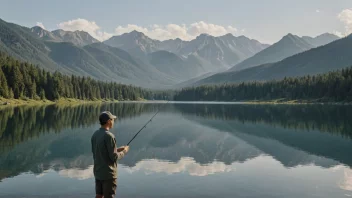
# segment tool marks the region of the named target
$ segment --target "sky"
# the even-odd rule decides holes
[[[271,44],[276,42],[289,33],[301,36],[316,36],[328,32],[343,36],[352,33],[352,0],[172,0],[83,0],[0,0],[0,18],[6,21],[29,27],[37,25],[49,30],[61,29],[73,31],[78,30],[86,31],[99,40],[105,40],[114,35],[118,35],[135,30],[142,32],[154,39],[162,40],[178,38],[185,40],[190,40],[202,33],[218,36],[230,33],[236,36],[243,35],[261,42]]]

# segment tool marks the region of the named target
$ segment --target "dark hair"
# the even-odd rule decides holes
[[[113,119],[110,119],[106,121],[99,120],[100,122],[101,127],[102,126],[106,124],[107,124],[108,121]]]
[[[101,127],[102,126],[108,123],[106,122],[100,122]]]

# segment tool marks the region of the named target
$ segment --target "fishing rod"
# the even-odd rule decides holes
[[[146,129],[146,127],[152,120],[159,112],[161,108],[159,108],[157,112],[153,115],[145,125],[139,130],[127,144],[128,147],[129,145],[136,137],[145,127]],[[170,102],[168,100],[168,102],[166,104]]]

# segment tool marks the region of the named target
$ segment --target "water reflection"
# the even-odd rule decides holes
[[[344,171],[344,179],[340,187],[345,190],[352,191],[352,170],[350,169],[345,168]]]
[[[52,132],[59,133],[63,130],[69,128],[71,129],[85,127],[93,125],[97,123],[97,116],[102,111],[108,109],[112,111],[120,119],[131,118],[146,112],[154,111],[159,105],[155,104],[146,105],[135,103],[113,104],[112,103],[98,104],[100,103],[92,105],[60,105],[38,106],[28,106],[12,107],[0,109],[0,149],[5,149],[32,138],[38,137],[43,134]]]
[[[146,173],[146,174],[151,173],[160,173],[173,174],[182,172],[188,174],[192,176],[205,176],[217,173],[220,173],[233,171],[236,169],[231,165],[227,165],[222,162],[216,161],[205,165],[201,165],[192,158],[187,157],[183,157],[177,162],[173,162],[161,161],[156,159],[148,160],[144,160],[139,162],[133,167],[128,170],[132,173],[136,171],[142,171]]]
[[[120,162],[121,166],[119,172],[135,176],[164,174],[173,177],[180,174],[195,177],[222,176],[221,181],[226,181],[225,174],[250,178],[269,176],[259,172],[253,177],[248,173],[256,169],[267,170],[284,180],[289,175],[296,181],[301,180],[288,172],[294,168],[302,175],[316,172],[321,185],[331,186],[333,181],[338,188],[347,191],[352,191],[352,176],[351,172],[352,160],[349,153],[352,149],[351,138],[352,128],[348,118],[352,111],[351,106],[293,105],[257,105],[197,104],[176,104],[167,105],[157,117],[138,137],[132,144],[129,155]],[[0,181],[0,189],[13,180],[5,178],[18,177],[23,178],[23,173],[31,172],[35,174],[37,179],[44,179],[55,173],[60,177],[74,179],[81,181],[92,179],[92,159],[90,145],[90,137],[98,125],[96,117],[102,110],[109,109],[120,117],[118,123],[112,132],[116,135],[119,145],[126,144],[134,134],[153,114],[158,108],[167,104],[135,103],[120,103],[96,105],[21,107],[1,109],[0,134]],[[329,184],[320,181],[323,177],[330,178]],[[247,174],[237,172],[240,167],[245,169]],[[195,185],[188,182],[189,186]]]

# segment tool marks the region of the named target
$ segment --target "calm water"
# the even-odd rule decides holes
[[[119,162],[119,173],[117,197],[250,197],[271,198],[324,197],[329,198],[352,197],[352,131],[352,106],[294,105],[257,105],[229,104],[183,104],[119,103],[121,104],[87,105],[69,107],[53,106],[8,108],[0,110],[0,197],[94,197],[94,183],[92,171],[92,156],[90,146],[91,135],[98,127],[97,117],[101,111],[108,109],[120,117],[113,131],[119,145],[124,145],[153,114],[160,107],[164,107],[158,115],[131,145],[131,149],[127,156]]]

